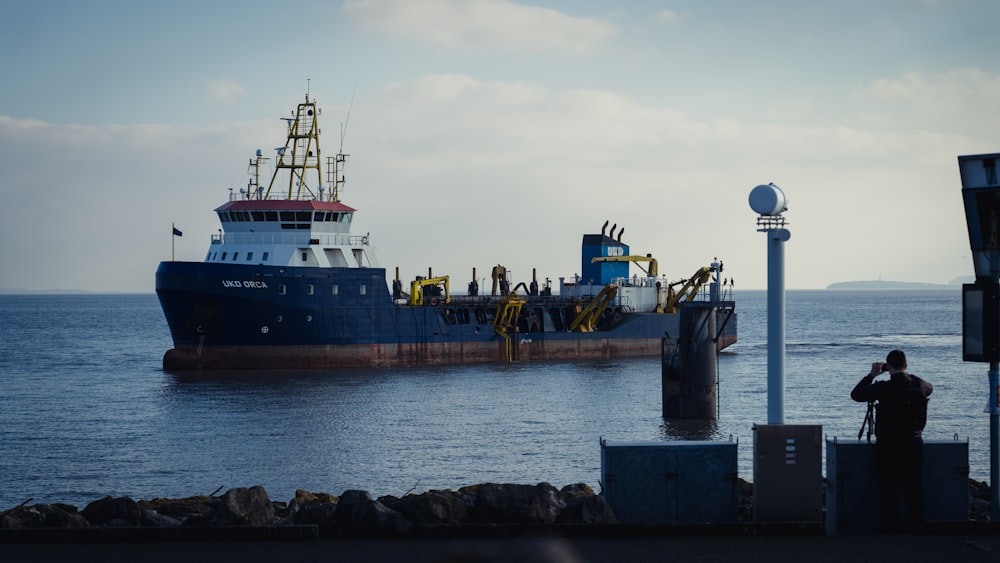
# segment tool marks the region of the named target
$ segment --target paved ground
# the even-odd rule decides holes
[[[79,562],[153,562],[209,563],[271,561],[297,561],[451,563],[506,563],[707,562],[737,561],[744,563],[760,561],[775,562],[906,562],[929,561],[1000,562],[1000,533],[948,533],[940,534],[883,536],[878,535],[804,536],[599,537],[498,539],[417,539],[394,540],[338,539],[299,540],[98,541],[0,542],[0,560],[6,563],[70,561]]]

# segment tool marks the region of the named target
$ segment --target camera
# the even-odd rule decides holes
[[[886,372],[890,370],[890,365],[887,363],[883,363],[881,366],[881,371],[882,373]]]

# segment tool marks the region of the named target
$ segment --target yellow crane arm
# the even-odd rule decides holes
[[[688,279],[672,283],[668,287],[668,295],[667,300],[663,307],[664,311],[670,313],[676,313],[678,305],[681,301],[691,301],[697,294],[701,287],[711,279],[711,269],[708,267],[701,267]],[[674,286],[683,284],[680,290],[675,291]]]
[[[618,286],[614,284],[609,284],[602,289],[599,293],[584,306],[570,324],[569,329],[576,332],[593,332],[601,315],[607,306],[615,297],[617,293]]]
[[[649,276],[654,277],[658,276],[658,263],[656,259],[649,255],[643,256],[631,255],[625,256],[618,256],[596,257],[592,258],[592,263],[603,262],[633,262]],[[648,268],[643,267],[639,262],[648,262]]]
[[[495,332],[502,338],[504,342],[506,358],[508,362],[513,361],[515,356],[514,343],[510,334],[517,332],[517,322],[522,306],[527,302],[518,296],[516,291],[512,291],[508,296],[500,301],[495,314],[493,327]]]
[[[423,279],[417,279],[411,282],[411,288],[409,304],[418,306],[424,304],[424,292],[423,288],[429,286],[442,286],[444,290],[444,303],[450,303],[449,276],[440,276]]]

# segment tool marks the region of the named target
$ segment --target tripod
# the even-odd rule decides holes
[[[874,431],[874,419],[875,401],[869,401],[867,405],[867,411],[858,435],[858,441],[865,433],[867,427],[867,439],[868,443],[872,443],[872,435]]]

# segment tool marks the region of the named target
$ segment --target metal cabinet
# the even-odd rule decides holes
[[[737,442],[695,441],[643,442],[612,443],[601,440],[601,481],[604,495],[620,523],[673,524],[731,523],[738,521]]]
[[[753,469],[754,499],[754,519],[759,522],[823,522],[822,439],[822,425],[754,425],[754,460]]]

